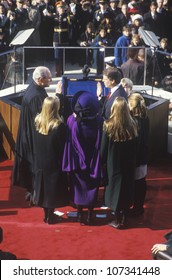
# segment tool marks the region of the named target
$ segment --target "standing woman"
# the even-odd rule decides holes
[[[111,209],[115,213],[113,221],[109,225],[115,228],[119,228],[124,225],[126,213],[131,205],[132,201],[133,192],[134,184],[134,177],[136,157],[137,133],[137,127],[136,123],[131,116],[126,100],[122,97],[117,97],[114,101],[111,109],[111,113],[109,118],[104,122],[103,129],[102,141],[101,146],[101,155],[103,164],[107,166],[108,182],[105,191],[105,205]]]
[[[66,128],[62,120],[59,115],[60,103],[58,97],[47,97],[44,101],[41,113],[37,115],[35,119],[36,133],[35,138],[36,152],[35,156],[36,160],[35,175],[34,184],[35,198],[34,200],[35,204],[43,208],[45,216],[44,217],[44,222],[50,224],[56,223],[56,215],[53,213],[55,208],[65,206],[68,202],[68,194],[66,180],[66,174],[62,172],[62,159],[65,141],[66,139]]]
[[[139,93],[134,93],[129,96],[128,101],[129,106],[131,114],[137,121],[139,130],[138,129],[139,134],[138,141],[137,157],[136,161],[135,182],[133,206],[133,207],[130,212],[131,217],[132,216],[139,216],[143,214],[144,212],[144,202],[146,194],[147,186],[146,181],[147,169],[148,153],[149,131],[149,120],[147,114],[147,110],[144,99]]]
[[[97,98],[92,93],[85,91],[80,91],[75,94],[72,100],[72,109],[74,113],[70,115],[67,122],[68,128],[67,143],[66,141],[63,159],[63,170],[70,173],[69,174],[71,190],[71,199],[77,207],[77,221],[81,223],[83,219],[82,210],[84,207],[88,208],[88,214],[86,222],[89,225],[92,221],[92,214],[95,203],[97,199],[98,189],[101,179],[102,173],[100,157],[100,146],[102,127],[102,118],[98,116],[99,104]]]

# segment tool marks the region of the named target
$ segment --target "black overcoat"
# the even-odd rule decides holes
[[[66,139],[66,126],[62,123],[56,128],[51,131],[48,135],[44,135],[36,132],[35,137],[35,145],[36,149],[35,162],[35,167],[34,190],[35,192],[34,201],[36,205],[47,208],[54,208],[63,206],[68,203],[68,195],[67,186],[66,173],[62,173],[62,159],[65,141]]]
[[[136,159],[136,155],[137,139],[135,139],[123,142],[115,142],[111,140],[105,132],[103,132],[101,147],[101,155],[103,164],[107,164],[107,168],[108,180],[105,191],[105,205],[113,211],[119,210],[124,210],[131,206],[133,194],[134,183],[135,177],[134,178]]]
[[[15,150],[15,155],[13,173],[12,180],[12,184],[24,187],[28,189],[32,188],[32,184],[34,164],[34,154],[35,149],[33,140],[34,136],[35,130],[34,120],[37,114],[41,112],[43,100],[48,96],[44,88],[37,85],[36,83],[32,82],[26,90],[22,102],[20,117],[19,122],[18,131]]]
[[[125,63],[121,65],[121,69],[124,77],[130,79],[133,83],[135,85],[139,85],[143,84],[144,76],[144,63],[135,59],[133,59],[129,58]]]

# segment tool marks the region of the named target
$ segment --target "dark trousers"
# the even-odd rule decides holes
[[[145,199],[147,188],[146,179],[144,178],[140,179],[135,181],[134,196],[134,201],[133,205],[134,209],[139,211],[143,211],[143,207]]]

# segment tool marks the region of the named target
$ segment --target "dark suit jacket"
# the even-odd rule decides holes
[[[102,116],[106,119],[108,119],[110,116],[111,108],[113,103],[116,98],[116,97],[120,96],[126,99],[127,101],[127,95],[123,87],[120,85],[118,89],[113,93],[112,94],[108,100],[106,99],[103,105],[102,112]]]
[[[172,232],[170,232],[164,235],[164,237],[165,237],[167,241],[165,242],[164,243],[164,244],[169,245],[169,246],[166,251],[160,251],[156,254],[153,254],[153,258],[156,260],[172,260]]]
[[[166,234],[165,234],[164,238],[165,237],[167,241],[164,243],[170,246],[167,248],[167,252],[171,257],[172,255],[172,231],[170,232]]]
[[[152,31],[156,35],[162,37],[163,34],[161,20],[161,16],[160,14],[156,12],[155,19],[153,19],[150,10],[148,13],[144,14],[143,19],[143,24],[146,30]]]
[[[128,59],[125,63],[121,65],[121,69],[124,77],[127,78],[131,79],[134,85],[139,85],[143,84],[144,72],[144,63],[137,60],[132,59]]]

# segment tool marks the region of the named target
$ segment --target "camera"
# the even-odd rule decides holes
[[[15,16],[15,12],[10,12],[10,15],[14,17]]]

